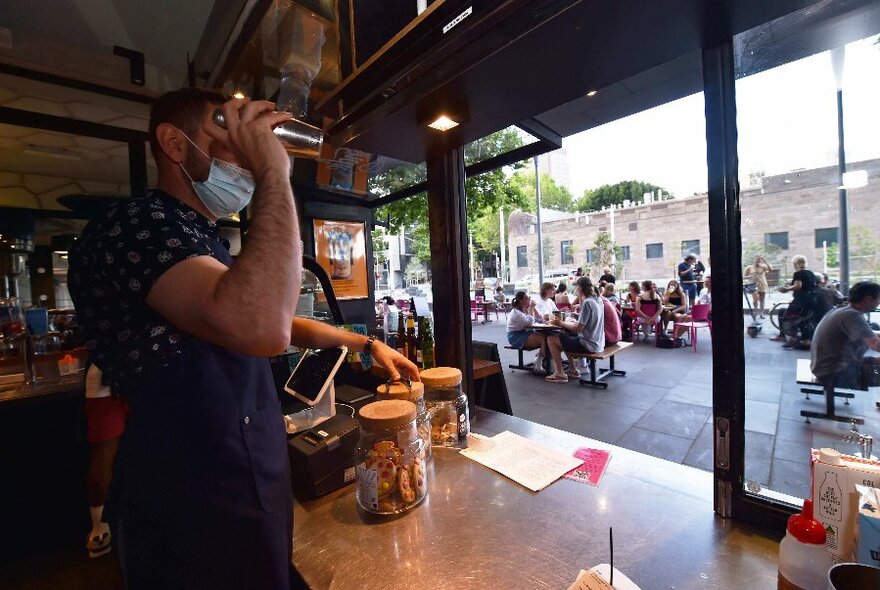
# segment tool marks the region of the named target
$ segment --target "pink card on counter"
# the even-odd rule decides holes
[[[584,461],[582,465],[566,473],[564,477],[583,483],[587,483],[596,486],[600,483],[609,462],[611,454],[610,451],[587,448],[580,448],[573,453],[573,456]]]

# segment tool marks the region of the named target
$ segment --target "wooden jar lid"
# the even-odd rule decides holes
[[[416,420],[417,410],[414,403],[404,400],[381,400],[364,405],[358,412],[359,422],[366,428],[378,430],[388,430],[404,426]]]
[[[406,382],[396,382],[389,384],[381,384],[376,389],[378,400],[406,400],[413,401],[424,396],[424,384],[417,381],[411,381],[409,388]]]
[[[433,388],[434,387],[450,387],[459,386],[462,381],[462,374],[461,370],[451,367],[434,367],[436,368],[426,369],[420,373],[420,377],[425,387]]]

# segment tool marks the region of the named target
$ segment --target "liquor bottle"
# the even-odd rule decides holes
[[[406,340],[407,352],[407,357],[411,362],[416,363],[417,361],[417,348],[418,350],[414,321],[411,315],[407,320]]]
[[[423,325],[421,339],[421,346],[420,348],[422,361],[421,366],[422,368],[427,369],[435,367],[435,345],[429,318],[425,317],[423,320]]]
[[[398,327],[396,341],[397,351],[406,358],[407,355],[407,343],[406,334],[404,326],[404,312],[400,311],[398,314]]]
[[[416,365],[419,369],[423,367],[423,358],[422,345],[424,334],[424,324],[425,318],[423,317],[417,319],[416,324],[417,329],[416,342]]]

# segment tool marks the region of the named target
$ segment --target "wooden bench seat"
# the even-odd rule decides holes
[[[582,375],[579,381],[581,385],[593,387],[607,388],[607,384],[603,380],[609,376],[625,376],[626,372],[615,368],[615,363],[614,358],[616,354],[625,349],[633,346],[632,342],[621,341],[617,343],[607,346],[600,352],[582,353],[570,352],[566,353],[572,358],[584,358],[588,360],[589,372],[590,377],[587,379]],[[596,361],[605,359],[609,359],[609,369],[597,369]]]

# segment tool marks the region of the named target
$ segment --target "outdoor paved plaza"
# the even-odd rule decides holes
[[[473,340],[498,343],[513,411],[516,416],[676,462],[711,470],[713,458],[712,396],[711,381],[712,347],[707,329],[700,332],[696,354],[692,348],[660,349],[642,341],[616,355],[616,367],[627,372],[625,377],[608,377],[608,389],[585,388],[573,381],[566,384],[552,384],[537,376],[507,368],[518,361],[516,351],[506,350],[506,324],[502,314],[500,321],[473,325]],[[809,351],[784,350],[779,342],[768,340],[776,331],[768,321],[757,339],[744,336],[746,359],[746,479],[766,488],[801,498],[809,495],[809,448],[831,447],[847,453],[856,453],[857,445],[843,440],[851,428],[845,424],[815,419],[808,425],[798,413],[802,410],[824,411],[824,397],[812,396],[807,401],[795,379],[797,358],[809,358]],[[875,407],[880,388],[856,395],[847,407],[841,399],[836,400],[837,413],[865,417],[861,432],[880,436],[880,411]],[[527,363],[534,358],[535,352],[523,353]]]

